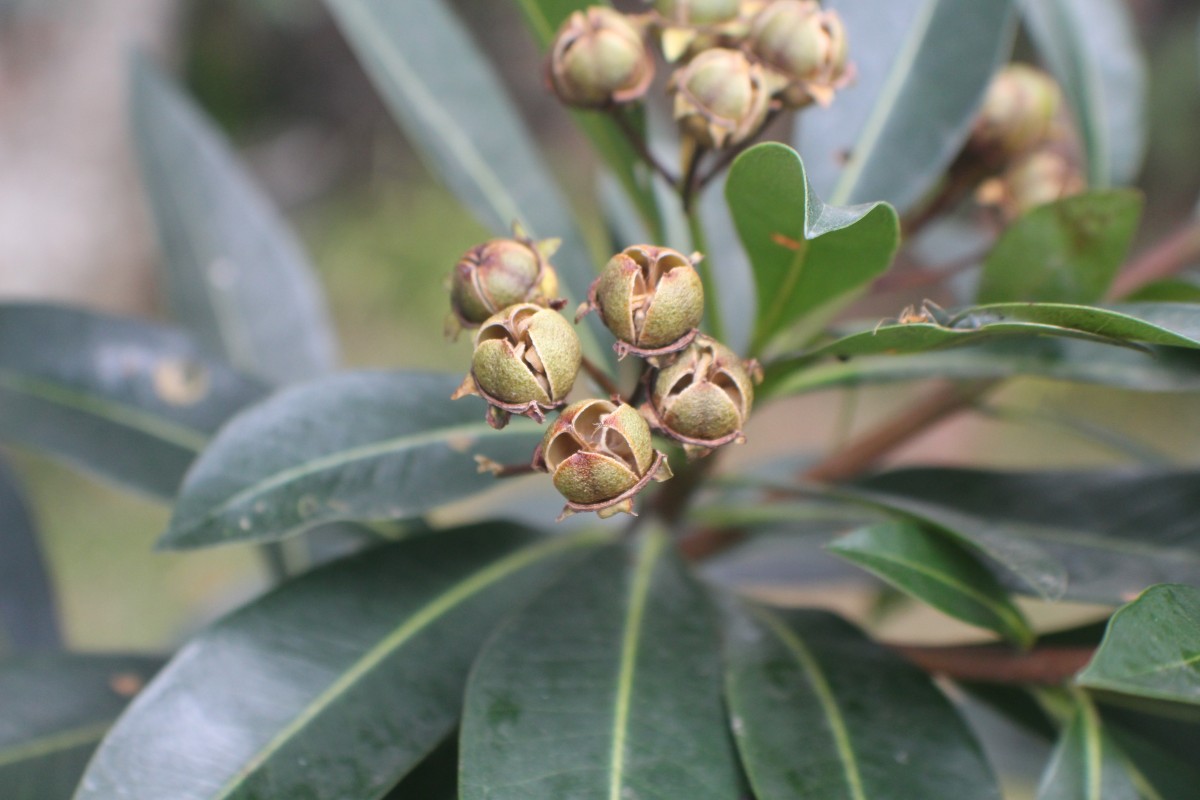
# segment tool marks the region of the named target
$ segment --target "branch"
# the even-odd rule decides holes
[[[1172,276],[1191,263],[1200,258],[1200,219],[1193,219],[1125,266],[1116,278],[1108,294],[1108,300],[1121,298],[1152,282]]]
[[[1086,646],[1046,646],[1023,652],[997,646],[923,647],[914,646],[895,646],[894,651],[925,672],[944,675],[956,680],[1008,684],[1058,685],[1068,680],[1085,667],[1093,655],[1094,648]]]

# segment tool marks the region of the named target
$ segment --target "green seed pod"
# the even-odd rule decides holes
[[[751,23],[748,43],[752,52],[769,66],[782,80],[776,95],[789,107],[800,108],[814,101],[828,106],[847,73],[847,44],[844,25],[835,11],[823,11],[815,0],[777,0],[761,8]]]
[[[550,84],[559,98],[567,105],[585,108],[601,108],[628,103],[641,98],[650,86],[655,70],[653,54],[646,44],[644,33],[619,11],[603,6],[594,6],[582,11],[574,12],[559,30],[552,45],[547,71]]]
[[[508,308],[486,320],[477,333],[471,371],[451,399],[473,394],[483,397],[490,405],[488,421],[495,427],[503,427],[511,413],[529,416],[539,422],[544,420],[545,412],[561,406],[572,387],[581,364],[582,355],[579,339],[572,325],[557,312],[531,304],[520,304]]]
[[[1075,158],[1061,148],[1047,147],[1035,150],[1021,157],[1000,177],[984,183],[980,188],[980,198],[983,202],[997,205],[1008,219],[1015,219],[1038,206],[1080,193],[1086,189],[1086,180],[1082,167]]]
[[[672,75],[668,88],[674,94],[674,115],[682,131],[702,147],[719,148],[738,144],[750,138],[760,130],[768,114],[772,94],[763,66],[752,62],[739,50],[713,48],[702,52]]]
[[[1010,64],[997,73],[988,88],[983,105],[974,125],[968,147],[974,152],[991,156],[993,160],[1004,161],[1027,152],[1050,140],[1062,105],[1061,91],[1053,79],[1043,71],[1024,64]]]
[[[651,480],[663,481],[671,477],[664,455],[653,450],[650,427],[632,406],[598,399],[579,401],[566,408],[548,430],[534,457],[534,466],[551,474],[556,488],[567,501],[561,518],[577,512],[594,510],[603,518],[622,511],[632,513],[632,499]]]
[[[742,429],[749,415],[754,400],[754,385],[758,370],[756,362],[744,362],[728,348],[707,336],[699,336],[689,347],[681,352],[672,363],[659,370],[652,382],[648,413],[662,432],[683,443],[690,454],[705,454],[713,448],[732,442],[744,441]]]
[[[558,291],[557,275],[548,260],[558,245],[557,239],[537,243],[517,231],[518,238],[490,240],[467,251],[455,266],[450,287],[452,314],[458,327],[476,327],[495,314],[512,305],[523,303],[551,306]]]
[[[740,0],[655,0],[655,9],[664,21],[671,25],[690,26],[703,26],[721,23],[735,18],[739,13]]]
[[[695,335],[704,311],[704,287],[693,265],[700,257],[697,253],[690,258],[675,250],[649,245],[635,245],[611,258],[589,292],[589,302],[581,307],[579,317],[596,307],[605,325],[619,340],[613,347],[621,358],[629,352],[648,357],[667,354],[686,346]]]

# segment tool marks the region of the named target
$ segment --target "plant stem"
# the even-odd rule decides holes
[[[1170,277],[1200,257],[1200,219],[1193,219],[1125,266],[1116,278],[1108,294],[1108,299],[1119,299],[1152,282]]]
[[[925,672],[944,675],[957,680],[992,683],[1019,684],[1058,685],[1070,679],[1090,661],[1094,651],[1090,646],[1046,646],[1023,652],[997,646],[922,647],[912,646],[895,646],[895,651]]]
[[[664,166],[650,150],[642,134],[634,128],[630,121],[620,108],[615,108],[609,113],[619,129],[641,159],[645,163],[671,185],[678,188],[680,184],[680,179]]]
[[[273,583],[282,583],[290,577],[286,556],[282,543],[278,542],[272,542],[262,545],[258,548],[268,575]]]
[[[612,397],[620,398],[622,396],[619,388],[603,370],[586,356],[582,356],[581,366],[598,388],[605,392]]]
[[[697,193],[702,191],[726,168],[740,155],[751,147],[763,140],[764,135],[773,122],[778,118],[780,111],[774,109],[768,115],[758,133],[735,147],[727,149],[696,182],[696,189]]]
[[[693,249],[701,253],[705,256],[696,266],[705,289],[704,295],[705,311],[708,331],[715,339],[723,340],[724,332],[716,295],[712,260],[707,251],[707,241],[698,210],[691,208],[687,210],[687,220]]]

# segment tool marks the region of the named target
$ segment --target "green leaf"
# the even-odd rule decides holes
[[[887,269],[899,243],[899,225],[895,210],[882,203],[843,209],[825,205],[813,191],[806,178],[804,165],[795,151],[776,142],[757,145],[736,158],[726,184],[726,195],[738,233],[752,264],[757,291],[758,311],[752,351],[759,354],[770,339],[804,316],[817,311],[826,316],[845,303]]]
[[[995,780],[968,728],[929,678],[833,615],[816,611],[769,611],[729,606],[726,612],[727,699],[741,756],[759,800],[787,800],[810,797],[825,800],[869,800],[889,798],[920,798],[924,800],[986,800],[1000,797]]]
[[[384,800],[458,800],[457,783],[458,761],[457,732],[446,738],[430,755],[424,758],[404,779],[385,796]]]
[[[1129,295],[1126,299],[1132,302],[1165,302],[1200,303],[1200,284],[1194,277],[1187,276],[1178,278],[1158,281],[1142,287]]]
[[[92,655],[56,655],[0,660],[0,697],[4,698],[0,724],[0,782],[5,800],[69,800],[91,754],[126,705],[160,666],[158,659],[130,656]]]
[[[482,642],[509,610],[526,600],[576,557],[598,544],[601,536],[540,538],[518,528],[492,523],[386,545],[305,574],[222,620],[188,643],[123,716],[94,757],[76,799],[218,800],[309,797],[366,800],[381,797],[453,731],[460,714],[462,691],[470,664]]]
[[[158,544],[165,548],[187,548],[233,542],[276,540],[326,522],[395,519],[418,516],[429,509],[494,486],[495,477],[479,471],[473,455],[482,455],[502,463],[527,463],[542,434],[533,424],[518,418],[500,432],[493,429],[484,421],[484,406],[473,399],[454,401],[448,399],[459,382],[454,376],[418,373],[366,373],[341,374],[287,389],[233,419],[203,453],[183,483],[169,529]]]
[[[553,261],[575,301],[582,301],[595,274],[586,246],[571,216],[571,210],[534,145],[532,137],[516,111],[494,68],[485,60],[463,26],[441,0],[325,0],[328,7],[398,122],[452,191],[482,222],[499,235],[506,235],[514,221],[520,221],[532,234],[563,239],[563,246]]]
[[[1022,647],[1029,647],[1034,641],[1034,634],[1025,618],[990,572],[967,550],[950,539],[931,532],[916,524],[901,522],[889,522],[860,528],[831,542],[826,549],[868,570],[893,586],[959,620],[994,631]]]
[[[39,304],[0,304],[0,440],[22,444],[60,457],[115,481],[160,497],[173,496],[186,469],[214,431],[235,412],[264,394],[260,385],[233,372],[227,365],[208,356],[187,336],[178,331],[143,322],[74,309]]]
[[[187,96],[143,57],[131,60],[131,120],[141,171],[163,249],[166,291],[174,316],[213,352],[224,354],[236,367],[278,384],[305,379],[330,371],[336,359],[336,341],[322,291],[300,243],[280,213],[252,181],[217,128]]]
[[[500,630],[477,660],[468,686],[461,741],[460,793],[463,800],[556,800],[575,798],[687,797],[691,800],[728,800],[741,796],[739,771],[722,706],[718,642],[705,595],[678,560],[665,536],[645,537],[634,555],[621,548],[609,548],[571,571]]]
[[[856,83],[839,93],[832,107],[805,116],[798,128],[799,145],[817,190],[837,204],[884,200],[906,210],[930,189],[961,148],[993,72],[1009,53],[1013,29],[1012,3],[1007,0],[897,0],[882,4],[874,0],[839,0],[832,5],[845,20],[851,60],[856,64]]]
[[[1198,762],[1194,754],[1188,759],[1181,758],[1159,746],[1155,743],[1108,721],[1106,714],[1104,729],[1110,739],[1127,758],[1125,765],[1135,783],[1141,787],[1140,794],[1153,800],[1193,800],[1197,786],[1200,786],[1200,773],[1197,769]],[[1193,727],[1185,731],[1186,741],[1195,742],[1198,729]]]
[[[1133,190],[1111,190],[1086,193],[1065,198],[1034,208],[1007,228],[984,262],[977,299],[981,303],[1028,301],[1075,303],[1097,302],[1104,296],[1129,252],[1140,220],[1143,203],[1142,193]]]
[[[637,152],[612,118],[607,114],[589,110],[573,111],[571,116],[587,136],[636,207],[642,221],[658,241],[662,240],[663,224],[652,184],[653,174],[641,161]],[[573,12],[582,10],[594,5],[608,5],[607,2],[592,2],[588,0],[515,0],[543,51],[548,49],[558,29]],[[637,119],[638,109],[628,109],[631,119]],[[634,129],[642,127],[634,123]]]
[[[1097,710],[1086,697],[1079,697],[1076,709],[1056,746],[1038,789],[1037,800],[1139,800],[1140,796],[1126,768],[1125,758],[1103,728]]]
[[[1165,584],[1148,588],[1140,597],[1118,610],[1111,619],[1104,639],[1092,660],[1077,679],[1081,686],[1151,699],[1200,705],[1200,588],[1176,584]]]
[[[1146,68],[1131,15],[1122,0],[1023,0],[1020,4],[1025,22],[1043,58],[1061,85],[1079,128],[1087,155],[1089,183],[1097,188],[1131,183],[1138,173],[1145,148]]]
[[[935,378],[956,379],[993,379],[1025,376],[1154,392],[1191,392],[1200,390],[1200,353],[1179,348],[1148,347],[1142,352],[1091,341],[1022,337],[1018,340],[987,342],[974,347],[898,356],[867,356],[839,363],[811,366],[789,359],[766,366],[766,379],[759,391],[760,398],[778,397],[826,389]]]
[[[885,504],[899,500],[902,508],[949,525],[970,528],[983,525],[997,537],[1033,546],[1060,564],[1065,573],[1064,595],[1071,599],[1118,605],[1156,582],[1193,581],[1200,570],[1200,498],[1195,489],[1200,476],[1195,470],[1044,471],[1008,472],[956,469],[923,468],[888,471],[859,484],[870,491],[871,499]]]
[[[62,644],[55,598],[33,521],[16,477],[4,462],[0,460],[0,554],[0,638],[0,654],[7,649],[29,650],[59,648]]]

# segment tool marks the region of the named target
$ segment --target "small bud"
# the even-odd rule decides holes
[[[453,320],[460,327],[475,327],[507,307],[521,303],[553,306],[558,289],[557,275],[548,260],[558,245],[558,240],[535,242],[522,234],[518,227],[517,238],[490,240],[467,251],[456,265],[452,276],[450,289]]]
[[[593,6],[586,10],[573,13],[560,29],[553,43],[547,71],[551,86],[561,100],[572,107],[601,108],[635,101],[644,95],[652,82],[655,70],[653,55],[646,45],[644,34],[620,12],[604,6]]]
[[[743,142],[758,133],[767,118],[771,93],[763,66],[750,62],[742,52],[730,49],[714,48],[702,52],[689,62],[676,70],[670,80],[669,89],[674,95],[674,115],[682,130],[700,145],[709,148],[721,148]]]
[[[778,0],[761,8],[751,23],[749,42],[750,50],[783,79],[777,96],[789,107],[800,108],[814,101],[827,106],[848,75],[847,60],[847,44],[844,25],[835,11],[823,11],[815,0]]]
[[[556,488],[567,501],[561,518],[577,512],[596,511],[603,518],[619,512],[633,513],[632,499],[652,480],[662,481],[672,477],[664,455],[654,450],[649,425],[632,406],[598,399],[576,402],[565,409],[549,429],[534,456],[534,467],[551,474]]]
[[[598,310],[605,325],[619,340],[613,347],[621,358],[630,352],[647,357],[663,355],[683,348],[695,337],[704,309],[704,286],[693,265],[701,257],[695,253],[691,259],[676,250],[648,245],[635,245],[612,257],[589,291],[589,302],[581,306],[577,319],[594,308]]]
[[[506,425],[509,414],[526,415],[539,422],[544,420],[545,412],[561,406],[572,387],[581,364],[582,353],[578,336],[570,323],[557,312],[531,304],[521,304],[508,308],[486,320],[477,333],[471,371],[451,399],[473,394],[481,396],[490,406],[488,421],[497,429]]]
[[[1038,206],[1082,192],[1086,189],[1086,178],[1078,161],[1064,147],[1045,147],[1029,153],[1019,159],[999,177],[988,180],[979,187],[977,198],[981,203],[999,207],[1005,217],[1011,220]]]
[[[672,363],[660,370],[653,379],[647,412],[659,430],[684,444],[690,455],[704,455],[713,448],[732,442],[744,441],[742,429],[749,415],[754,400],[754,384],[759,375],[757,362],[744,362],[728,348],[707,336],[699,336],[688,348],[682,351]]]
[[[1010,64],[996,74],[988,88],[983,105],[974,125],[968,146],[973,152],[989,156],[992,160],[1003,161],[1022,154],[1051,139],[1054,126],[1062,105],[1061,91],[1053,79],[1043,71],[1023,64]]]
[[[735,18],[739,13],[740,0],[655,0],[655,8],[663,20],[670,25],[687,26],[704,26],[718,24]]]

